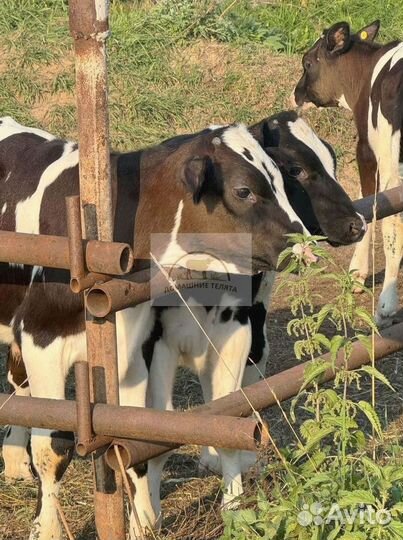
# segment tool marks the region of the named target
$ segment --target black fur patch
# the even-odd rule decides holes
[[[148,470],[148,462],[137,465],[136,464],[133,468],[139,478],[141,478],[145,476],[147,474]]]
[[[160,319],[161,311],[157,309],[156,317],[153,328],[147,340],[143,343],[142,348],[142,352],[146,365],[148,372],[150,369],[152,360],[154,352],[155,345],[162,336],[163,330],[162,324]]]
[[[246,148],[244,148],[242,153],[249,161],[253,162],[254,160],[253,156],[250,151]]]
[[[247,324],[249,315],[249,308],[246,306],[237,307],[234,313],[233,319],[237,321],[242,325],[243,325]]]
[[[224,309],[224,310],[221,314],[220,318],[223,323],[227,322],[231,319],[233,312],[231,308],[228,307]]]
[[[60,481],[63,475],[71,460],[73,454],[74,446],[74,433],[70,432],[62,431],[56,431],[51,433],[51,445],[52,449],[56,454],[62,458],[58,464],[56,468],[55,475],[56,481]]]
[[[251,321],[252,331],[252,343],[247,365],[252,365],[259,362],[262,358],[265,345],[266,342],[264,332],[264,328],[267,312],[262,302],[257,302],[250,308],[249,315]]]

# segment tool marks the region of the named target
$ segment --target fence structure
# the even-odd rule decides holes
[[[76,383],[76,401],[58,400],[0,395],[0,423],[77,432],[77,453],[82,456],[92,453],[95,475],[94,505],[97,534],[100,540],[125,540],[125,531],[122,479],[116,455],[116,446],[126,468],[188,443],[251,450],[267,443],[267,427],[249,416],[253,409],[260,410],[297,394],[302,382],[304,365],[300,365],[222,398],[186,412],[161,411],[119,406],[115,312],[130,305],[135,305],[150,299],[150,279],[124,280],[124,275],[129,273],[133,262],[132,246],[113,242],[112,198],[110,177],[107,90],[106,43],[108,32],[108,0],[70,0],[70,29],[74,41],[76,65],[76,86],[80,155],[80,196],[67,198],[68,238],[0,231],[0,262],[24,264],[69,269],[71,274],[71,289],[77,293],[85,291],[87,348],[87,362],[78,362],[75,367]],[[375,357],[379,359],[403,348],[403,323],[392,326],[375,338]],[[403,194],[400,187],[377,195],[376,214],[378,220],[403,210]],[[371,360],[363,345],[356,344],[350,359],[351,370]],[[368,197],[354,203],[369,222],[373,219],[374,197]],[[151,279],[153,295],[163,291],[167,280],[160,273]],[[325,381],[335,376],[330,369],[325,375]],[[341,353],[336,364],[344,361]]]

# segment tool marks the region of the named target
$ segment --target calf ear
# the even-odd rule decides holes
[[[183,180],[186,186],[193,196],[193,200],[195,204],[199,204],[203,189],[206,182],[209,170],[211,166],[211,159],[207,156],[200,157],[196,156],[186,162],[184,170],[184,176]]]
[[[279,146],[280,140],[280,130],[278,122],[272,121],[271,118],[266,118],[260,122],[248,128],[250,132],[263,148],[270,147],[275,147]]]
[[[380,27],[380,20],[375,20],[370,24],[364,27],[359,31],[358,30],[357,35],[361,41],[373,42],[375,39],[379,31]]]
[[[350,44],[350,29],[348,23],[344,22],[340,22],[333,25],[330,29],[325,32],[325,37],[326,41],[327,49],[331,54],[341,54],[346,51]]]

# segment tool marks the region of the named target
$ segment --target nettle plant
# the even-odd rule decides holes
[[[297,360],[310,360],[304,372],[304,380],[299,393],[292,403],[289,422],[296,440],[284,450],[276,449],[279,459],[265,468],[262,484],[268,488],[259,487],[253,501],[244,501],[249,508],[224,513],[224,532],[221,540],[275,539],[322,540],[388,540],[403,538],[403,467],[396,457],[388,456],[383,443],[382,427],[375,409],[375,379],[393,389],[386,377],[375,368],[373,356],[373,338],[377,331],[372,315],[358,304],[354,290],[358,285],[352,274],[338,267],[329,254],[317,243],[323,237],[294,234],[289,237],[290,246],[280,255],[279,264],[285,265],[278,290],[286,290],[293,318],[288,324],[287,332],[296,338],[294,349]],[[347,369],[353,346],[356,341],[361,342],[370,354],[373,363],[354,371]],[[363,377],[372,377],[372,401],[354,401],[350,396],[352,389],[359,389]],[[315,304],[321,301],[321,296],[312,290],[317,281],[333,285],[334,299],[318,309]],[[335,372],[334,384],[320,387],[321,379],[329,369]],[[325,322],[334,329],[330,338],[321,331]],[[300,414],[304,416],[298,432],[293,426]],[[366,434],[361,426],[366,423],[372,433]],[[329,352],[327,360],[314,357]],[[372,294],[371,290],[365,289],[365,294]]]

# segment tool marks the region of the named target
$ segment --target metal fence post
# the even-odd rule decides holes
[[[108,120],[106,48],[105,44],[109,31],[108,15],[109,5],[108,0],[70,0],[70,30],[74,40],[76,77],[76,94],[79,132],[80,172],[80,194],[84,233],[86,238],[107,241],[113,241],[112,192],[110,174],[109,138]],[[114,404],[119,404],[118,385],[115,314],[103,319],[95,319],[86,311],[87,354],[90,369],[91,395],[93,401]],[[95,489],[95,522],[99,540],[124,540],[125,536],[122,477],[107,466],[104,456],[95,454],[94,461]]]

